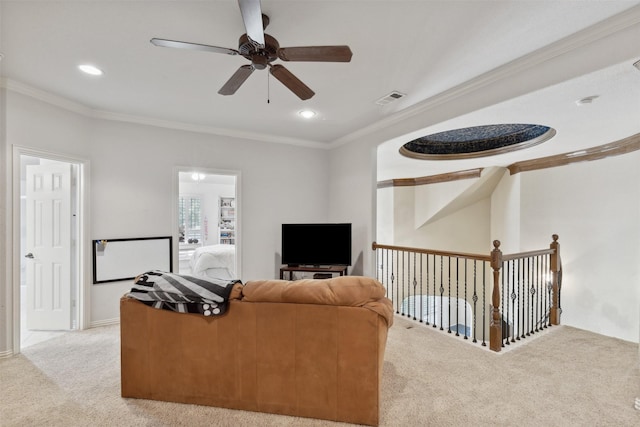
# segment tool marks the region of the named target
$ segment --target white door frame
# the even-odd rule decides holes
[[[77,211],[79,219],[78,223],[77,250],[78,261],[77,266],[78,289],[77,310],[77,326],[78,330],[86,329],[90,323],[90,287],[91,281],[89,275],[91,267],[88,263],[92,260],[89,252],[90,246],[87,242],[89,234],[89,171],[90,163],[87,159],[35,149],[12,145],[12,194],[11,198],[12,212],[11,258],[12,288],[13,354],[20,353],[20,338],[21,333],[20,316],[21,307],[20,300],[20,263],[21,259],[20,236],[21,215],[20,202],[20,157],[23,155],[64,162],[78,165],[78,178],[77,186],[78,190]]]
[[[237,278],[242,278],[242,246],[241,241],[242,237],[241,228],[241,218],[242,214],[241,203],[241,172],[237,170],[230,170],[196,167],[174,166],[173,187],[173,202],[172,217],[173,255],[173,265],[176,272],[179,267],[178,207],[179,203],[179,187],[180,189],[179,176],[180,172],[186,172],[191,173],[196,172],[211,175],[228,175],[235,176],[236,180],[235,185],[236,220],[235,255],[235,270]]]

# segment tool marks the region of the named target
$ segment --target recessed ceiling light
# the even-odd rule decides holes
[[[298,116],[299,115],[304,118],[307,119],[313,118],[317,114],[315,111],[309,110],[302,110],[298,112]]]
[[[78,66],[79,69],[85,73],[90,75],[97,76],[103,75],[103,71],[100,69],[92,65],[88,64],[83,64]]]

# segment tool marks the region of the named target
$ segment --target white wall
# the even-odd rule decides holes
[[[377,216],[376,225],[376,242],[379,244],[391,244],[394,240],[394,225],[395,187],[387,187],[385,188],[381,188],[376,191],[376,212]]]
[[[520,243],[520,178],[523,174],[510,175],[509,171],[505,171],[503,177],[496,187],[491,197],[491,218],[490,233],[492,240],[498,240],[501,242],[500,249],[505,254],[516,253],[522,250]],[[537,249],[541,249],[536,247],[523,250]],[[549,234],[549,243],[552,237]]]
[[[640,185],[640,152],[636,151],[625,155],[549,169],[521,173],[521,242],[537,247],[548,247],[553,233],[559,234],[563,272],[562,297],[562,323],[606,335],[637,342],[640,334]]]
[[[329,188],[328,201],[329,213],[329,220],[333,222],[352,222],[352,267],[349,274],[374,276],[375,261],[374,252],[371,245],[375,239],[376,175],[376,146],[367,142],[347,144],[330,151]]]
[[[437,249],[447,251],[472,253],[488,255],[492,249],[490,232],[491,212],[491,199],[487,197],[469,205],[465,205],[441,218],[424,223],[425,215],[433,215],[469,186],[468,182],[462,184],[458,181],[418,186],[401,186],[377,190],[378,206],[386,211],[388,206],[380,206],[382,202],[392,203],[392,216],[388,219],[392,233],[387,232],[392,239],[378,243],[400,246]],[[382,226],[378,224],[378,230],[383,230]],[[378,222],[383,219],[378,215]],[[416,220],[419,215],[422,220]]]
[[[7,166],[8,149],[6,143],[6,90],[0,86],[0,165],[4,166],[0,172],[0,242],[7,242],[10,231],[10,221],[8,220],[9,212],[7,208],[9,194],[8,190],[9,174],[10,172]],[[9,285],[11,276],[7,266],[6,244],[0,243],[0,356],[4,355],[12,347],[11,340],[11,323],[3,320],[8,318],[11,314],[10,306],[12,299],[12,289]]]
[[[12,144],[89,159],[91,164],[90,221],[90,238],[134,237],[172,235],[175,227],[173,215],[176,202],[173,198],[174,167],[181,166],[241,171],[242,280],[276,278],[279,266],[280,224],[286,222],[322,222],[328,220],[328,151],[197,133],[92,118],[10,91],[7,96],[7,151]],[[128,281],[90,286],[91,312],[90,323],[108,321],[118,317],[118,299],[131,287]],[[0,333],[0,352],[11,347],[4,328]],[[10,313],[5,309],[0,313],[3,325],[9,323]],[[3,281],[0,296],[9,292],[10,284]]]

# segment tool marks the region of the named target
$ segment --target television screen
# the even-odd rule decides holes
[[[282,263],[292,266],[307,265],[319,266],[324,265],[351,265],[351,223],[319,223],[317,224],[282,224]]]

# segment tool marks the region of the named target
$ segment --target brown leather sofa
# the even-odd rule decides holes
[[[393,310],[382,285],[374,279],[356,276],[345,276],[322,280],[301,280],[293,282],[281,280],[251,281],[234,288],[228,310],[223,316],[213,317],[179,313],[151,308],[132,298],[123,297],[120,302],[121,322],[121,393],[127,397],[196,404],[372,425],[379,425],[380,385],[387,332],[393,321]]]

